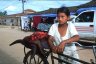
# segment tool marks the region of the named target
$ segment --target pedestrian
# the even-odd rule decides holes
[[[27,31],[28,31],[29,27],[27,20],[26,22],[25,20],[24,26],[24,30]]]
[[[57,53],[62,53],[75,58],[79,58],[77,52],[76,51],[76,47],[74,43],[75,41],[76,43],[79,39],[79,36],[77,31],[74,25],[73,23],[72,25],[72,21],[69,21],[70,17],[70,12],[68,8],[66,7],[60,7],[62,8],[58,8],[57,13],[57,19],[58,23],[53,24],[50,28],[48,34],[50,35],[48,40],[50,47],[52,51],[52,52]],[[62,56],[58,55],[59,58],[66,61],[70,61],[72,64],[80,64],[78,62],[71,60],[69,60],[65,58]],[[61,64],[66,64],[64,63],[60,62],[62,63],[58,63]]]

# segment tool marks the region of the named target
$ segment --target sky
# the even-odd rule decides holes
[[[24,10],[29,9],[33,9],[31,10],[37,11],[37,12],[46,10],[50,8],[58,8],[62,6],[67,6],[68,7],[73,6],[77,6],[81,4],[84,4],[91,1],[92,0],[25,0],[26,2],[24,4]],[[8,16],[9,15],[19,13],[23,12],[22,11],[22,0],[0,0],[0,10],[1,12],[6,11],[7,11]]]

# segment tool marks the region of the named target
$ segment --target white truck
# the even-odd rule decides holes
[[[73,20],[74,25],[75,25],[78,32],[80,36],[80,40],[88,41],[89,43],[89,41],[93,43],[96,43],[96,10],[91,9],[93,10],[89,9],[87,10],[86,8],[85,11],[80,12]],[[96,8],[95,7],[95,9],[96,9]]]

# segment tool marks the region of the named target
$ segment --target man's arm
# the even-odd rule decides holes
[[[59,52],[63,52],[64,48],[66,45],[67,44],[71,44],[69,43],[75,42],[79,40],[79,35],[74,35],[74,36],[68,39],[63,41],[59,44],[57,52],[58,51]]]
[[[79,39],[80,38],[79,35],[74,35],[74,36],[66,40],[64,40],[65,43],[68,44],[72,43],[73,42],[77,42]],[[63,42],[63,41],[62,41],[62,42]]]
[[[51,49],[54,45],[53,43],[54,41],[54,37],[50,36],[49,35],[48,43]]]
[[[57,53],[57,50],[59,48],[52,43],[55,41],[54,37],[50,36],[49,37],[48,42],[51,50],[53,51],[51,52]]]

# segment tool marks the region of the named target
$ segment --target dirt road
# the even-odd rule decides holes
[[[23,64],[22,61],[24,56],[23,49],[25,47],[19,44],[13,45],[15,46],[10,46],[8,45],[17,39],[23,38],[23,37],[27,35],[32,34],[32,32],[24,32],[17,28],[11,29],[9,26],[8,28],[4,27],[2,28],[0,28],[0,64]]]

